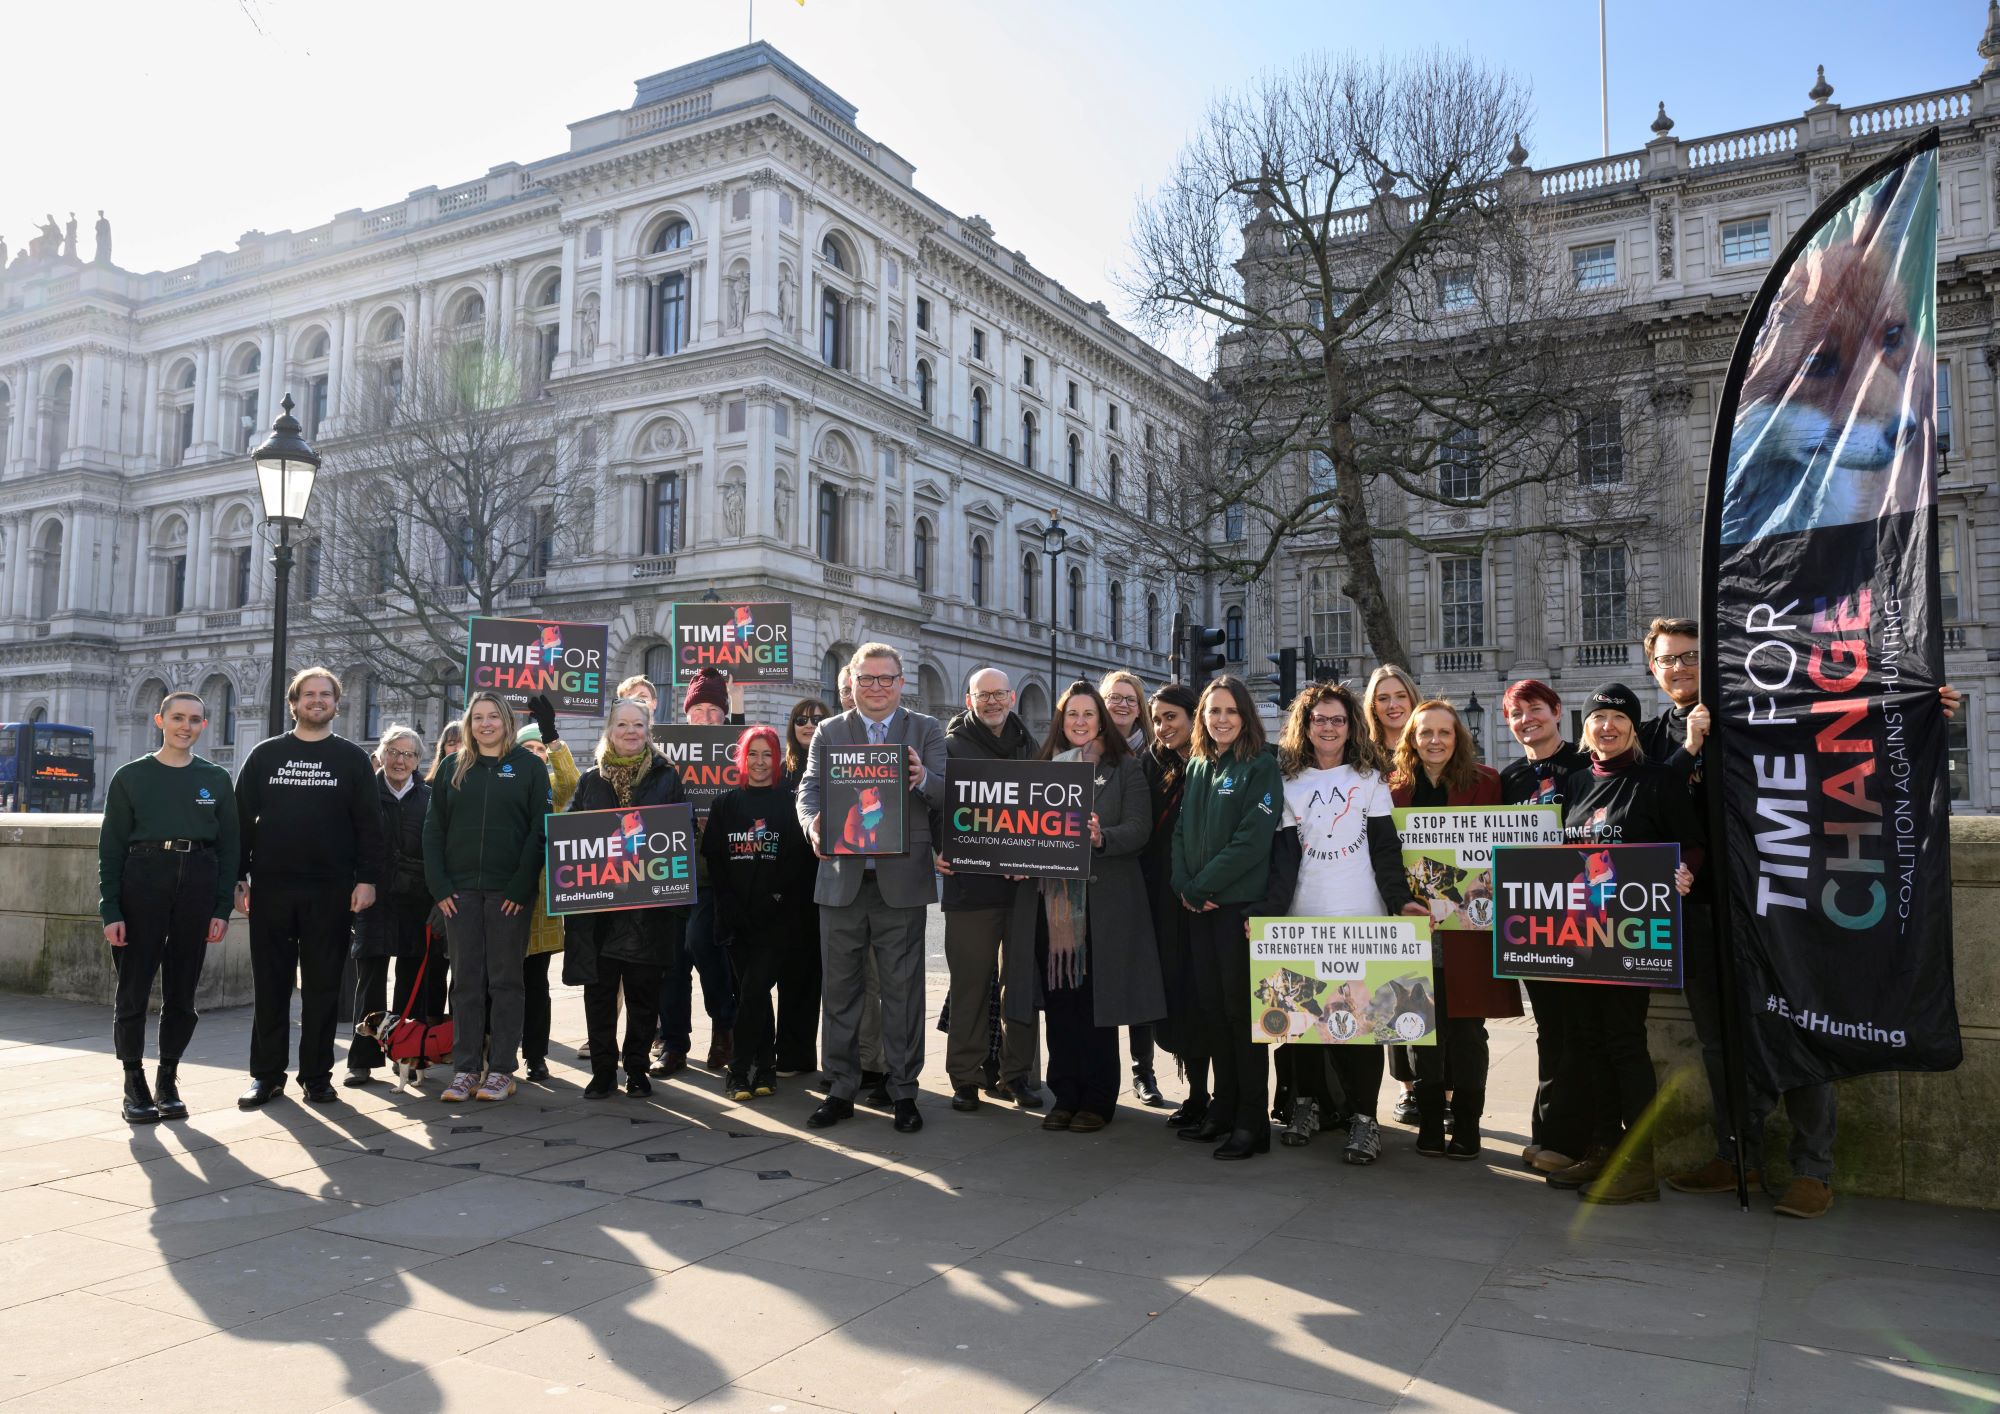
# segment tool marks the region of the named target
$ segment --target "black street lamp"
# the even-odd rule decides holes
[[[266,440],[252,452],[266,521],[277,527],[278,539],[271,558],[275,573],[273,652],[266,733],[276,736],[283,728],[286,681],[288,613],[288,582],[294,559],[289,537],[292,527],[303,524],[321,459],[302,435],[301,425],[292,414],[294,402],[288,394],[282,399],[282,410]]]
[[[1057,678],[1058,670],[1057,645],[1060,579],[1058,568],[1060,557],[1065,547],[1068,533],[1061,524],[1059,509],[1052,509],[1050,522],[1042,536],[1043,549],[1048,559],[1051,594],[1050,643],[1050,706],[1052,723],[1058,690]]]
[[[1485,714],[1485,709],[1475,690],[1471,695],[1463,714],[1467,729],[1473,741],[1476,757],[1483,761],[1484,757],[1484,740],[1483,729]]]

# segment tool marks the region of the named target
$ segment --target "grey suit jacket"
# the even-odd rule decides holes
[[[920,907],[936,902],[936,885],[928,812],[945,808],[946,741],[943,727],[935,718],[899,707],[889,720],[885,742],[915,747],[926,773],[922,789],[911,791],[906,812],[908,849],[903,855],[873,857],[872,861],[883,900],[893,907]],[[811,820],[822,812],[827,759],[823,748],[868,744],[867,721],[856,709],[827,718],[815,732],[796,799],[801,826],[810,834]],[[820,905],[845,906],[856,900],[870,860],[850,856],[819,860],[814,900]]]

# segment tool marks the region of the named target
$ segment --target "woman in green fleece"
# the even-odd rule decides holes
[[[545,816],[552,803],[547,765],[516,740],[514,715],[500,694],[484,689],[470,696],[463,716],[464,744],[439,770],[423,832],[426,878],[446,922],[451,963],[450,1007],[455,1020],[454,1079],[440,1097],[445,1102],[504,1100],[512,1094],[525,1016],[524,972],[531,912],[541,875]],[[489,1018],[484,1036],[479,1019]]]
[[[1218,1144],[1212,1156],[1226,1161],[1269,1151],[1267,1048],[1252,1039],[1246,919],[1265,891],[1272,843],[1283,805],[1283,779],[1277,760],[1266,751],[1266,739],[1248,688],[1236,677],[1221,677],[1207,684],[1197,710],[1183,798],[1172,847],[1171,887],[1188,913],[1189,949],[1198,1015],[1194,1023],[1209,1041],[1214,1069],[1213,1096],[1202,1127],[1180,1131],[1181,1139]]]

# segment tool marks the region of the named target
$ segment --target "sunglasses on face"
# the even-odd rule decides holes
[[[818,723],[824,719],[824,714],[803,713],[795,716],[791,719],[792,726],[798,726]]]

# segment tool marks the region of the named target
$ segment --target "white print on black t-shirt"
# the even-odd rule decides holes
[[[1608,809],[1600,806],[1586,818],[1565,827],[1566,841],[1574,843],[1622,843],[1623,823],[1606,824]]]
[[[277,768],[269,779],[268,784],[272,786],[327,787],[337,788],[341,781],[324,763],[314,760],[289,760]]]

